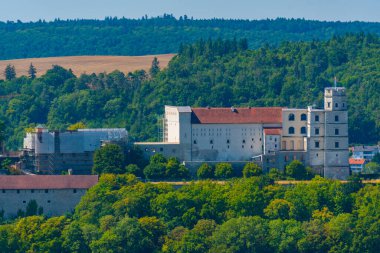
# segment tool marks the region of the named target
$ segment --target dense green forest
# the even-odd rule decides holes
[[[380,39],[376,36],[359,34],[333,38],[325,42],[298,42],[284,43],[277,48],[265,47],[255,50],[247,49],[247,40],[216,40],[200,41],[194,44],[181,46],[179,53],[169,64],[168,68],[158,71],[156,66],[152,72],[138,71],[126,75],[118,71],[107,74],[74,76],[71,71],[55,66],[40,78],[21,77],[5,81],[0,81],[0,118],[5,124],[6,142],[8,148],[16,149],[20,147],[25,128],[34,126],[39,123],[47,124],[51,129],[64,129],[77,122],[84,122],[87,127],[126,127],[130,134],[132,140],[158,140],[159,117],[163,114],[164,105],[217,106],[273,106],[304,107],[312,104],[322,106],[324,87],[333,85],[333,77],[337,76],[339,84],[348,88],[349,110],[349,135],[351,143],[375,143],[380,140],[380,59]]]
[[[335,35],[360,32],[380,34],[380,23],[352,22],[332,22],[310,21],[299,19],[249,20],[209,19],[197,20],[184,16],[177,19],[167,14],[160,17],[152,18],[144,17],[140,19],[114,18],[107,18],[103,20],[56,20],[52,22],[41,21],[28,23],[16,22],[0,22],[0,59],[28,58],[35,57],[86,55],[138,55],[172,53],[177,52],[180,43],[188,44],[202,39],[217,38],[229,39],[236,38],[248,38],[250,48],[259,48],[265,44],[278,45],[284,41],[299,41],[326,40]]]
[[[141,253],[156,252],[209,253],[224,252],[228,253],[303,252],[377,252],[380,247],[380,187],[371,185],[364,186],[358,181],[352,181],[346,184],[317,177],[308,184],[300,184],[290,187],[273,184],[267,177],[255,177],[229,181],[223,184],[210,181],[202,181],[185,186],[177,190],[167,184],[142,183],[132,175],[117,175],[105,174],[100,178],[100,182],[86,193],[77,207],[74,214],[60,217],[46,218],[42,216],[31,216],[8,222],[0,226],[0,252],[74,252]]]

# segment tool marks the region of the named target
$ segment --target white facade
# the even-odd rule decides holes
[[[218,162],[225,161],[232,162],[249,161],[258,156],[267,156],[261,160],[264,166],[266,161],[275,161],[274,165],[282,169],[294,159],[299,159],[307,165],[330,178],[347,178],[349,174],[348,155],[348,118],[345,88],[325,88],[325,101],[323,110],[310,107],[305,109],[277,108],[233,108],[229,110],[225,108],[198,108],[165,106],[164,142],[160,143],[137,143],[148,157],[158,151],[166,155],[171,154],[185,162]],[[171,153],[165,150],[165,143],[170,144]],[[280,129],[279,133],[273,133],[273,129]]]
[[[102,141],[119,141],[127,138],[127,130],[118,128],[114,129],[79,129],[76,131],[67,131],[65,132],[49,131],[45,128],[36,128],[35,132],[27,133],[23,143],[23,148],[27,150],[33,150],[37,154],[51,154],[56,152],[63,153],[75,153],[92,152],[99,148],[100,148]]]

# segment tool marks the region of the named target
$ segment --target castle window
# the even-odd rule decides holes
[[[275,148],[277,148],[277,144],[275,144]]]
[[[319,141],[316,141],[315,144],[315,148],[319,148],[320,146],[320,145]]]
[[[161,146],[160,148],[160,152],[163,152],[163,148]]]
[[[315,121],[318,122],[319,122],[319,115],[315,115]]]
[[[244,145],[242,145],[243,150],[244,149]]]
[[[20,192],[20,190],[17,190],[17,194],[21,193]]]
[[[335,142],[335,148],[339,148],[339,142]]]
[[[301,129],[300,133],[302,134],[306,134],[306,127],[301,127]]]
[[[307,115],[305,114],[301,114],[301,121],[306,121],[307,119]]]
[[[195,144],[197,144],[197,141],[195,140],[192,142]]]
[[[227,141],[227,144],[231,143],[230,142],[229,138]]]
[[[48,189],[45,189],[45,193],[48,193]]]
[[[335,135],[339,135],[339,129],[335,129]]]
[[[343,103],[342,105],[343,109],[345,107],[345,103]]]
[[[338,106],[338,103],[335,103],[335,108],[339,107]]]
[[[294,127],[289,127],[288,132],[290,134],[294,134],[295,130],[294,132]]]
[[[31,193],[34,193],[34,190],[32,188]]]
[[[6,193],[6,190],[4,189],[3,188],[2,193]]]
[[[337,115],[335,115],[335,122],[338,122],[339,120],[339,116]]]
[[[227,148],[229,149],[230,147],[228,144]]]
[[[245,143],[245,140],[242,140],[242,143]]]
[[[210,140],[210,144],[213,144],[213,140]]]
[[[26,203],[25,199],[23,202],[24,203]]]
[[[294,121],[295,119],[295,117],[293,113],[291,113],[290,115],[289,113],[288,120],[290,121]]]
[[[48,199],[47,203],[51,203],[50,199],[49,201]]]
[[[331,102],[328,102],[328,108],[332,107],[331,106]]]
[[[77,190],[75,189],[73,189],[73,193],[77,193]]]
[[[320,133],[320,129],[319,128],[315,128],[315,135],[319,135]]]

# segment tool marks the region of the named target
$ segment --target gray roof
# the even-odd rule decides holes
[[[177,107],[178,111],[178,112],[183,113],[181,112],[186,112],[191,113],[192,111],[190,106],[179,106]]]
[[[361,145],[363,146],[354,146],[354,152],[358,152],[371,151],[377,151],[379,150],[379,146],[373,145],[375,146],[367,146]]]

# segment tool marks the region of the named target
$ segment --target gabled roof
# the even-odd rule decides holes
[[[262,123],[275,124],[282,124],[282,107],[267,107],[251,108],[247,108],[192,108],[192,123],[195,124],[258,124]]]
[[[98,175],[20,175],[18,176],[0,176],[0,189],[16,189],[20,190],[31,189],[87,189],[97,184],[98,180]]]
[[[264,134],[267,135],[281,135],[282,133],[282,129],[280,128],[268,128],[264,129]]]
[[[366,160],[364,159],[360,159],[350,158],[349,160],[349,164],[352,165],[362,165],[366,163]]]

